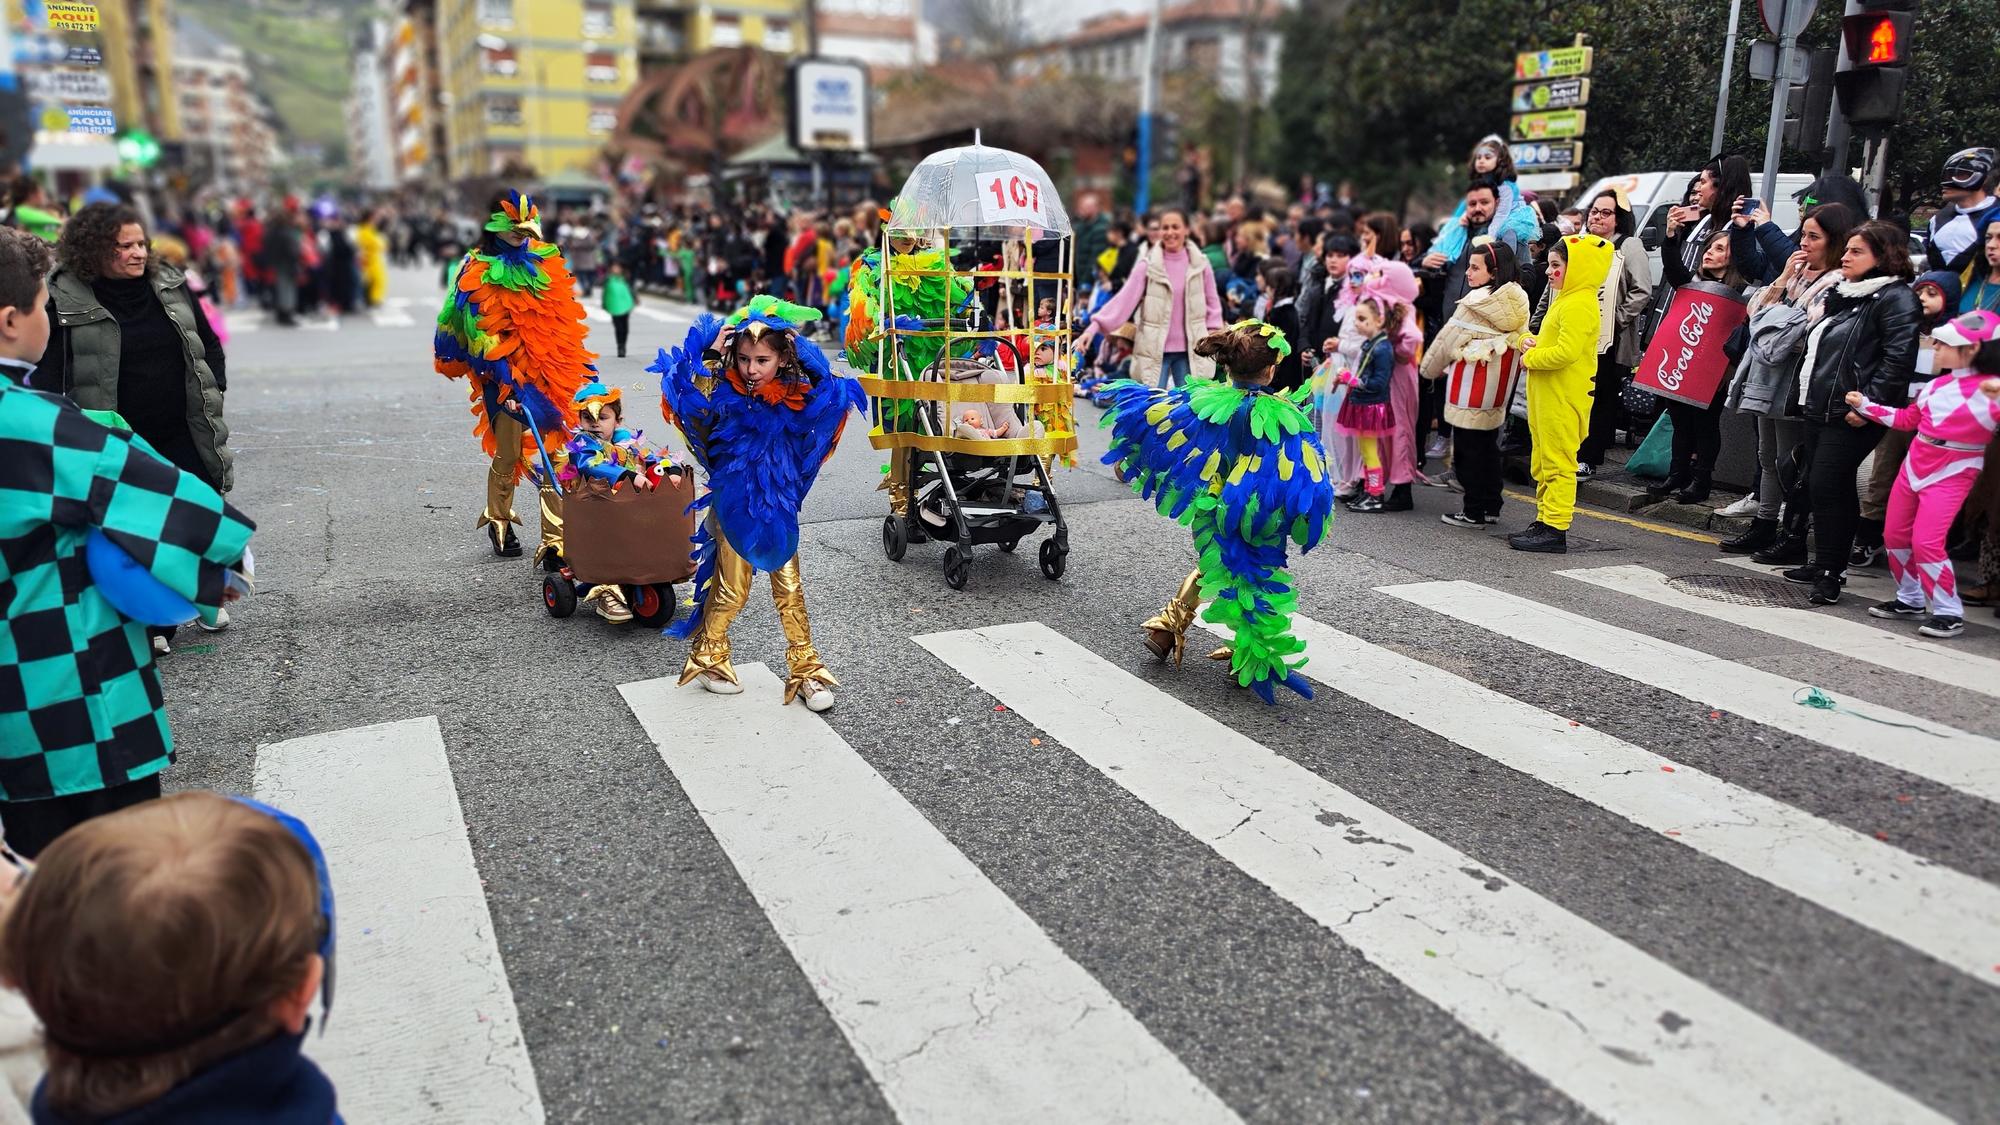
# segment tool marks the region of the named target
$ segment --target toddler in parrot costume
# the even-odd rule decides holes
[[[865,251],[850,268],[847,317],[843,332],[846,360],[855,371],[873,373],[891,358],[882,353],[885,325],[894,324],[910,331],[942,331],[925,326],[952,318],[971,300],[973,289],[970,279],[948,275],[952,269],[951,252],[943,247],[920,249],[918,239],[910,233],[891,230],[888,265],[889,308],[881,308],[882,250],[876,246]],[[901,336],[898,363],[879,372],[884,379],[921,378],[943,351],[946,340],[941,336]],[[898,516],[908,516],[907,474],[910,449],[894,448],[882,489],[889,492],[891,513]],[[914,401],[888,400],[880,403],[876,424],[886,433],[914,431]],[[953,341],[952,355],[963,358],[975,352],[977,340]],[[882,211],[885,222],[892,212]]]
[[[1320,440],[1300,401],[1268,389],[1276,366],[1291,350],[1280,330],[1253,319],[1205,337],[1195,345],[1196,353],[1214,358],[1228,377],[1164,391],[1125,379],[1110,386],[1104,424],[1112,429],[1111,447],[1104,459],[1162,514],[1192,529],[1199,560],[1172,601],[1143,625],[1146,646],[1158,659],[1180,661],[1188,628],[1204,598],[1211,603],[1201,618],[1230,631],[1233,642],[1211,654],[1211,659],[1228,660],[1236,682],[1272,704],[1279,685],[1310,699],[1312,690],[1301,674],[1304,644],[1289,631],[1297,597],[1285,568],[1288,540],[1309,551],[1320,543],[1331,525],[1334,497]]]
[[[691,640],[680,683],[698,680],[706,691],[728,695],[743,691],[730,660],[729,626],[746,602],[756,570],[770,572],[772,592],[788,642],[784,704],[799,698],[814,713],[831,708],[837,683],[814,648],[804,600],[798,552],[800,506],[839,439],[850,411],[866,409],[866,394],[856,379],[834,373],[825,354],[799,331],[821,314],[762,294],[727,320],[703,315],[677,350],[661,350],[649,369],[661,377],[664,416],[685,435],[691,455],[707,474],[708,490],[693,507],[707,514],[696,534],[694,609],[667,632]]]
[[[512,526],[521,522],[511,503],[515,487],[537,458],[537,446],[552,450],[564,442],[577,421],[576,392],[595,378],[594,355],[585,349],[586,315],[558,247],[543,240],[538,210],[532,198],[510,188],[495,195],[482,240],[461,259],[438,320],[434,341],[435,369],[450,378],[468,377],[476,432],[491,460],[485,505],[476,527],[486,527],[495,554],[511,558],[522,554]],[[541,542],[534,559],[547,570],[562,566],[562,508],[554,482],[541,482]]]

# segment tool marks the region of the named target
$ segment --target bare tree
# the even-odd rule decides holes
[[[1033,34],[1031,0],[957,0],[967,34],[966,55],[991,62],[1003,80],[1012,78],[1020,58],[1031,44]]]

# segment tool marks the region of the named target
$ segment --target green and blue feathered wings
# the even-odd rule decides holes
[[[1210,511],[1248,540],[1263,542],[1293,541],[1306,551],[1319,544],[1331,522],[1334,501],[1323,450],[1307,414],[1285,396],[1219,383],[1199,383],[1177,391],[1161,391],[1126,381],[1108,389],[1109,407],[1101,423],[1113,430],[1112,444],[1103,461],[1120,467],[1128,481],[1165,516],[1187,524],[1189,511]]]
[[[1110,452],[1105,456],[1159,512],[1191,528],[1196,548],[1204,620],[1231,630],[1231,669],[1238,682],[1272,704],[1277,685],[1311,698],[1311,688],[1301,674],[1304,646],[1289,630],[1298,598],[1285,568],[1288,541],[1308,551],[1322,541],[1331,522],[1333,498],[1323,452],[1308,416],[1286,397],[1224,384],[1201,383],[1182,390],[1159,391],[1127,380],[1111,386],[1104,424],[1114,429]]]

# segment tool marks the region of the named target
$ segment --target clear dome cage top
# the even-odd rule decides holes
[[[1011,239],[1021,237],[1024,227],[1031,241],[1072,236],[1072,226],[1058,192],[1039,162],[1011,150],[983,146],[976,141],[973,145],[944,150],[928,156],[913,171],[892,203],[888,231],[939,232],[955,237],[978,239]]]

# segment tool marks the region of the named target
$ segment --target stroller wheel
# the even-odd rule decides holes
[[[905,556],[909,540],[903,518],[893,515],[885,517],[882,530],[882,540],[885,557],[892,562],[900,562]]]
[[[964,590],[969,582],[970,566],[970,559],[965,550],[955,543],[946,549],[943,561],[943,567],[946,583],[954,590]]]
[[[1069,551],[1066,541],[1052,538],[1043,542],[1039,549],[1039,562],[1040,568],[1045,577],[1052,581],[1061,579],[1066,570],[1066,562]]]
[[[997,545],[1002,552],[1011,553],[1015,552],[1019,544],[1019,538],[1011,538],[1000,541]]]
[[[632,611],[634,624],[652,628],[662,628],[672,623],[677,614],[678,608],[673,585],[665,583],[627,587],[627,603]]]
[[[577,604],[577,598],[574,586],[559,574],[546,574],[542,586],[542,597],[548,613],[554,618],[566,618],[574,614]]]

